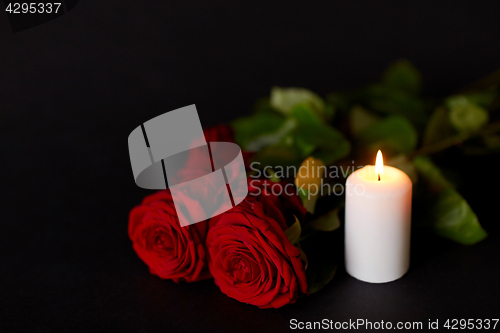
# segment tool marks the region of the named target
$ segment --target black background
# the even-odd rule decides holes
[[[211,330],[228,331],[286,331],[292,318],[305,321],[327,318],[338,321],[361,318],[373,321],[423,321],[441,319],[498,318],[500,294],[499,284],[498,163],[494,157],[459,161],[465,181],[462,191],[491,235],[487,240],[469,248],[428,235],[414,234],[411,270],[400,281],[375,286],[354,280],[340,267],[334,282],[302,302],[276,310],[261,310],[225,297],[211,281],[180,285],[152,276],[133,251],[126,232],[129,210],[150,192],[134,186],[127,148],[127,135],[141,123],[167,111],[196,103],[204,127],[227,121],[248,112],[256,98],[267,95],[272,85],[307,87],[322,94],[339,89],[350,89],[377,79],[387,63],[405,56],[422,71],[427,93],[438,96],[449,93],[499,68],[500,50],[500,2],[496,1],[405,1],[352,1],[291,1],[269,4],[254,1],[196,2],[108,0],[80,2],[73,10],[53,21],[19,33],[12,33],[5,13],[0,15],[0,168],[2,200],[0,206],[0,328],[9,331],[95,331],[114,330],[138,332]]]

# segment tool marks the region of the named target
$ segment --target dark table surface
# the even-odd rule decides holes
[[[270,5],[246,2],[113,1],[81,1],[73,10],[55,20],[25,31],[12,34],[6,15],[0,15],[0,166],[2,202],[0,212],[0,330],[5,331],[196,331],[285,331],[293,318],[300,321],[366,319],[372,321],[420,321],[427,325],[428,320],[498,318],[500,311],[498,199],[498,157],[458,160],[464,180],[462,191],[491,236],[475,246],[462,246],[425,233],[412,235],[412,267],[406,276],[392,283],[377,285],[362,283],[348,276],[341,265],[332,284],[301,302],[276,310],[261,310],[226,297],[211,281],[180,285],[152,276],[133,251],[126,232],[129,210],[150,192],[134,185],[128,154],[127,138],[130,131],[143,122],[161,113],[195,103],[204,126],[225,122],[248,112],[256,98],[267,95],[272,85],[308,87],[322,94],[339,89],[348,89],[376,80],[388,62],[404,57],[413,61],[422,72],[428,94],[445,95],[499,68],[500,53],[500,1],[423,3],[419,2],[289,2]],[[331,237],[332,250],[342,257],[342,235]]]

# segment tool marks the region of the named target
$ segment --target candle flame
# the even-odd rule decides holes
[[[375,169],[376,172],[378,176],[378,180],[380,180],[380,177],[383,173],[383,159],[382,154],[380,150],[378,150],[376,158]]]

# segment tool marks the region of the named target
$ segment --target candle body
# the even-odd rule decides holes
[[[367,166],[356,171],[348,177],[346,185],[345,232],[345,264],[347,272],[352,276],[362,281],[374,283],[382,283],[396,280],[405,274],[409,268],[410,254],[411,210],[412,183],[409,177],[400,170],[386,165],[379,181],[374,166]]]

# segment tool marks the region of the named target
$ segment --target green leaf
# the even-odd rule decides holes
[[[303,104],[299,104],[292,108],[290,115],[294,119],[298,121],[298,127],[294,130],[293,135],[296,145],[301,154],[302,159],[311,155],[322,160],[326,165],[331,164],[340,159],[348,155],[350,151],[350,144],[339,131],[324,122],[320,117],[315,114],[311,108]]]
[[[264,147],[272,145],[277,143],[294,129],[297,127],[297,122],[293,119],[288,119],[277,129],[271,133],[263,134],[253,139],[248,141],[245,146],[246,150],[254,152],[260,150]]]
[[[310,295],[320,290],[330,282],[333,278],[336,272],[337,265],[336,265],[325,260],[317,262],[310,263],[308,270],[306,272],[306,277],[308,285],[308,291]]]
[[[301,125],[306,125],[325,126],[324,122],[321,117],[316,114],[311,106],[304,103],[299,103],[292,107],[289,112],[289,116],[293,117]]]
[[[429,213],[425,215],[426,223],[437,234],[463,244],[474,244],[484,239],[487,235],[486,231],[482,228],[476,215],[463,197],[453,188],[451,183],[445,178],[439,168],[432,163],[427,157],[419,156],[414,159],[413,162],[421,177],[427,183],[427,192],[425,195],[425,210]]]
[[[337,134],[330,133],[323,136],[324,140],[319,146],[317,150],[312,154],[313,157],[324,161],[325,165],[330,165],[345,157],[350,154],[351,148],[351,144],[343,137],[338,137]]]
[[[460,133],[470,133],[478,130],[488,122],[489,118],[488,111],[477,105],[472,103],[464,96],[459,95],[447,99],[446,103],[450,111],[450,121],[454,128]]]
[[[301,103],[309,105],[317,114],[323,117],[324,115],[325,103],[322,98],[315,93],[307,89],[303,88],[299,88],[293,87],[289,88],[273,87],[271,90],[270,103],[272,107],[284,114],[287,115],[294,106]]]
[[[424,156],[417,156],[412,161],[415,168],[423,179],[425,180],[429,187],[433,192],[439,192],[447,188],[452,188],[453,184],[447,180],[440,170],[428,157]]]
[[[278,114],[264,113],[258,113],[251,116],[238,118],[231,123],[231,125],[235,133],[235,140],[243,149],[248,150],[246,145],[260,137],[260,136],[273,133],[279,130],[281,126],[283,126],[285,119]]]
[[[315,151],[317,147],[317,143],[311,141],[301,136],[297,136],[295,139],[295,143],[297,147],[300,152],[300,155],[303,157],[309,156]]]
[[[367,106],[371,110],[390,115],[399,115],[403,116],[412,122],[416,126],[420,128],[424,126],[427,119],[427,115],[425,103],[420,99],[404,91],[398,90],[392,87],[381,84],[372,84],[365,88],[361,93],[361,102]]]
[[[284,231],[287,238],[292,244],[296,244],[300,237],[301,233],[301,228],[300,221],[295,216],[295,222],[289,228]]]
[[[366,130],[359,138],[361,145],[365,147],[370,153],[373,153],[380,149],[389,155],[400,153],[409,153],[413,151],[417,144],[417,132],[408,120],[400,116],[389,116]]]
[[[381,118],[371,113],[367,110],[358,105],[354,105],[349,113],[349,119],[351,134],[355,137],[359,137],[361,134],[363,132],[370,127],[381,120]]]
[[[433,219],[433,229],[437,234],[460,243],[467,245],[472,245],[484,239],[487,235],[486,231],[480,225],[477,217],[463,197],[452,188],[446,188],[437,197],[435,205],[430,212]]]
[[[453,135],[453,128],[450,121],[449,110],[443,107],[438,107],[430,117],[425,130],[423,137],[423,144],[424,146],[439,142]]]
[[[301,164],[302,158],[300,152],[293,144],[293,140],[292,142],[280,142],[276,144],[262,148],[253,158],[253,161],[260,162],[262,167],[269,166],[273,167],[282,166],[297,166]]]
[[[335,230],[339,228],[341,223],[338,215],[339,211],[339,208],[336,208],[312,221],[310,225],[313,228],[322,231],[331,231]]]
[[[420,93],[422,86],[422,80],[421,75],[417,69],[407,60],[400,60],[391,64],[387,69],[383,75],[382,82],[386,85],[399,90],[415,95]]]

